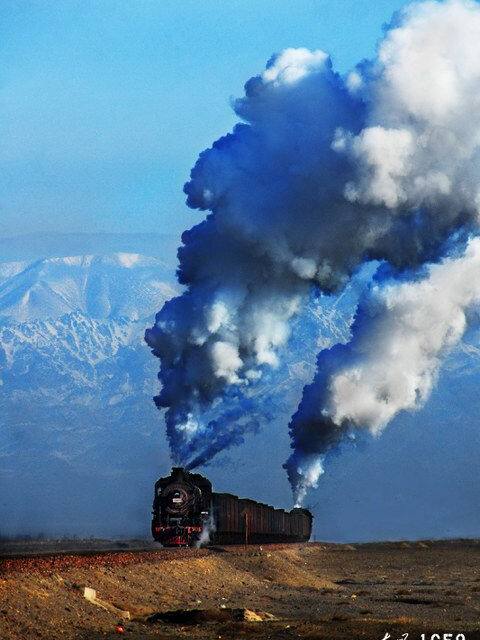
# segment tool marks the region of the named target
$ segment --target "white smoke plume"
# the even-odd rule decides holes
[[[365,428],[377,436],[399,411],[419,409],[428,398],[435,384],[443,358],[461,339],[467,326],[467,312],[480,303],[480,237],[469,241],[464,255],[427,266],[427,275],[414,281],[375,283],[360,302],[352,329],[352,338],[348,344],[336,346],[318,355],[318,371],[313,383],[305,388],[302,401],[290,425],[295,450],[286,466],[293,486],[297,503],[301,503],[309,487],[314,487],[323,471],[323,459],[351,428]]]
[[[374,60],[362,63],[344,78],[334,71],[327,53],[290,48],[270,59],[264,72],[246,82],[245,97],[236,101],[234,109],[243,122],[200,155],[185,189],[190,207],[211,211],[204,221],[185,233],[179,253],[179,281],[187,287],[183,295],[165,304],[145,338],[161,361],[159,406],[166,407],[167,432],[176,463],[195,465],[206,462],[219,451],[239,441],[256,420],[245,420],[246,407],[233,411],[228,399],[239,398],[268,370],[277,367],[289,338],[289,323],[313,288],[329,293],[340,290],[362,263],[374,259],[386,262],[399,274],[420,268],[423,264],[440,260],[460,232],[478,232],[480,157],[480,7],[471,0],[415,3],[396,16],[386,33]],[[295,488],[299,470],[319,464],[321,433],[309,443],[296,434],[295,419],[291,427],[297,455],[287,466]],[[331,420],[347,420],[352,407],[346,381],[337,393],[338,405]],[[229,421],[210,421],[205,417],[211,407],[224,408]],[[322,410],[325,391],[316,378],[315,395]],[[323,439],[328,450],[333,432],[327,429]]]
[[[211,536],[215,533],[216,529],[216,525],[213,516],[210,516],[208,520],[204,524],[200,536],[195,545],[198,549],[209,544],[211,540]]]

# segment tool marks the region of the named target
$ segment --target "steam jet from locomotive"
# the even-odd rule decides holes
[[[310,540],[313,515],[307,509],[295,508],[289,512],[249,499],[241,498],[230,494],[213,492],[211,482],[200,474],[191,473],[182,468],[175,467],[169,476],[161,478],[155,483],[155,491],[152,515],[152,534],[155,540],[166,546],[195,546],[205,540],[219,544],[294,542],[302,542]]]

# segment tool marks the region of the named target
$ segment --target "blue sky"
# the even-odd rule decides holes
[[[234,120],[229,98],[242,94],[244,81],[261,70],[271,54],[291,45],[318,48],[331,52],[336,68],[343,73],[361,59],[372,55],[383,25],[403,3],[399,0],[268,0],[206,0],[64,1],[6,0],[1,4],[0,98],[0,236],[44,232],[178,232],[197,221],[200,214],[186,210],[182,187],[199,152],[232,127]]]

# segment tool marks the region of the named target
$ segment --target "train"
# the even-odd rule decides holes
[[[311,536],[313,516],[309,510],[301,508],[294,508],[290,511],[275,508],[269,505],[227,493],[213,492],[211,482],[200,474],[190,472],[182,467],[174,467],[170,475],[157,480],[155,485],[151,527],[153,538],[166,547],[182,547],[199,546],[205,543],[224,545],[233,544],[257,544],[307,542]]]

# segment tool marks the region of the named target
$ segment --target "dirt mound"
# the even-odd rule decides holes
[[[240,567],[250,574],[255,576],[260,580],[297,588],[306,588],[319,590],[324,589],[335,589],[336,585],[330,580],[326,578],[300,549],[296,547],[271,551],[266,547],[263,549],[235,557],[234,563],[236,567]]]

